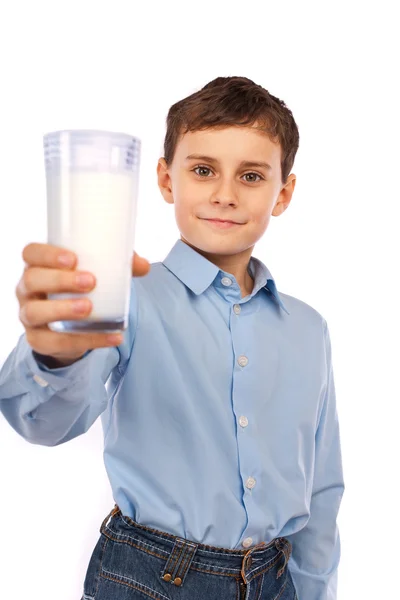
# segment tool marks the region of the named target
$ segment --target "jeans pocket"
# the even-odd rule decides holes
[[[133,536],[127,536],[120,534],[109,540],[102,559],[100,581],[97,600],[143,598],[154,600],[168,600],[172,597],[181,597],[182,591],[179,587],[172,585],[170,581],[162,580],[162,570],[168,557],[168,553],[161,554],[157,549],[146,544],[146,550],[141,546],[141,542]],[[114,534],[111,530],[110,536]]]

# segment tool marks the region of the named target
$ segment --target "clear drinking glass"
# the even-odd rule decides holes
[[[44,148],[47,197],[47,215],[48,243],[74,252],[78,258],[76,269],[93,273],[96,278],[96,287],[89,293],[73,293],[49,294],[49,299],[63,299],[88,297],[94,306],[86,320],[56,321],[49,324],[51,331],[70,333],[96,332],[111,333],[124,331],[128,326],[137,203],[141,143],[139,139],[128,134],[91,130],[65,130],[46,134],[43,139]]]

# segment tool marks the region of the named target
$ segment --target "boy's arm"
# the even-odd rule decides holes
[[[327,383],[320,418],[315,437],[315,466],[309,520],[304,528],[295,534],[286,536],[292,545],[292,554],[288,564],[297,592],[298,600],[337,600],[338,567],[340,559],[340,536],[336,520],[344,491],[341,450],[332,361],[330,336],[326,321],[324,319],[324,329],[327,369]]]

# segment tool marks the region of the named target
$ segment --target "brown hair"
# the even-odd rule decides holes
[[[244,77],[218,77],[196,92],[172,105],[168,113],[166,122],[167,128],[164,144],[164,157],[168,167],[172,163],[176,147],[179,139],[182,134],[192,131],[230,126],[251,126],[257,124],[258,129],[265,132],[273,142],[279,142],[281,149],[281,170],[282,183],[286,182],[292,168],[299,145],[299,132],[291,111],[287,107],[283,101],[272,95],[263,87]]]

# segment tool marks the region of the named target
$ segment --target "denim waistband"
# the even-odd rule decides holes
[[[166,581],[169,581],[177,586],[183,585],[186,576],[190,568],[201,572],[219,574],[240,578],[246,584],[256,577],[279,565],[276,578],[281,577],[289,560],[292,549],[290,542],[282,537],[276,538],[269,543],[263,542],[253,546],[246,550],[234,550],[202,544],[139,524],[129,517],[123,515],[117,504],[105,518],[100,528],[100,532],[110,540],[127,543],[142,551],[165,560],[165,564],[160,576]]]

